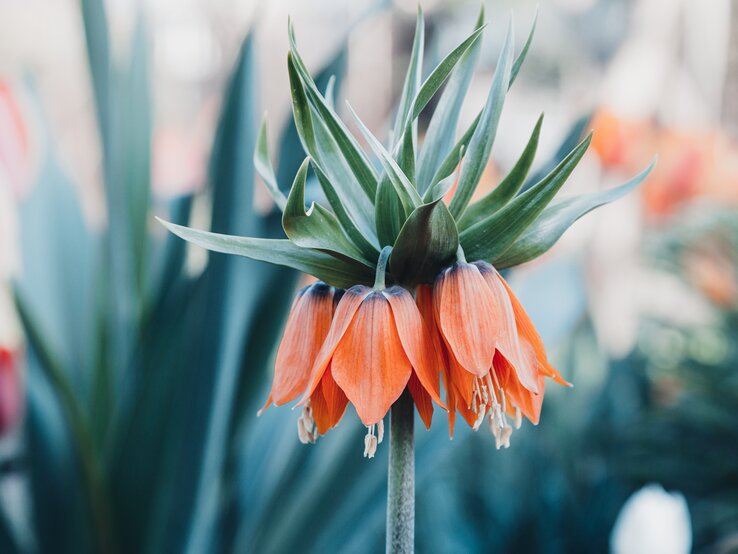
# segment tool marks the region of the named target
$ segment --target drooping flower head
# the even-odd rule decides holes
[[[480,48],[485,16],[481,13],[473,32],[428,73],[422,66],[424,22],[419,10],[411,63],[387,149],[348,107],[368,145],[379,162],[380,171],[340,117],[332,94],[318,89],[299,53],[290,22],[288,64],[294,119],[306,156],[286,197],[272,169],[265,124],[260,128],[254,165],[281,212],[286,239],[230,237],[165,223],[172,232],[206,248],[291,267],[310,274],[322,281],[302,290],[294,303],[275,362],[274,382],[267,405],[299,400],[298,435],[303,442],[312,442],[340,422],[349,402],[366,428],[365,456],[373,456],[383,435],[383,417],[407,390],[426,426],[431,426],[434,404],[447,411],[452,435],[457,412],[475,429],[487,418],[498,446],[508,446],[512,429],[525,416],[535,424],[539,421],[546,377],[567,384],[550,365],[538,332],[498,270],[525,263],[545,253],[574,221],[592,209],[625,194],[644,179],[650,168],[619,188],[550,204],[589,147],[591,134],[566,155],[553,161],[549,174],[528,184],[528,176],[536,151],[543,118],[538,118],[525,150],[504,179],[489,193],[476,199],[475,193],[488,163],[502,107],[529,48],[533,30],[520,53],[515,57],[512,24],[508,28],[485,104],[463,133],[457,134],[460,110]],[[306,206],[307,176],[311,169],[328,204]],[[422,143],[418,142],[417,120],[448,80],[437,102]],[[441,379],[446,399],[441,399]]]

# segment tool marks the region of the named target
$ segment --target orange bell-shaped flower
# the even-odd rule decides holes
[[[523,415],[536,425],[539,419],[544,390],[544,377],[548,376],[561,384],[569,385],[548,362],[543,344],[529,317],[507,284],[494,267],[485,262],[466,263],[459,262],[439,275],[432,288],[420,287],[417,294],[418,303],[439,351],[446,388],[446,401],[449,407],[449,429],[452,436],[457,410],[474,429],[478,428],[487,416],[498,447],[508,446],[512,428],[506,416],[513,417],[516,428],[520,423]],[[471,316],[465,321],[466,313]]]
[[[375,425],[380,424],[391,406],[408,386],[426,425],[429,421],[430,399],[445,407],[440,397],[440,387],[435,352],[429,333],[411,294],[407,290],[396,286],[380,290],[360,285],[347,289],[338,304],[330,331],[321,350],[317,356],[308,387],[301,404],[312,407],[313,395],[328,373],[354,406],[360,419],[369,428],[368,441],[375,440],[374,447],[368,447],[368,455],[372,455],[380,436],[375,436]]]

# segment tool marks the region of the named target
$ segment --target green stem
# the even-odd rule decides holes
[[[414,417],[412,397],[407,389],[392,407],[390,419],[388,489],[386,550],[387,554],[409,554],[414,552],[415,499],[414,492]]]
[[[385,277],[387,264],[392,251],[392,246],[385,246],[380,253],[377,264],[374,287],[375,289],[380,290],[385,289]]]

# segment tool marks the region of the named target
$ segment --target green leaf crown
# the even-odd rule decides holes
[[[435,275],[458,257],[488,261],[499,269],[524,263],[546,252],[580,216],[625,194],[644,181],[654,164],[621,186],[605,191],[553,200],[584,155],[591,141],[591,133],[554,163],[541,179],[528,179],[538,145],[543,116],[539,118],[520,157],[502,181],[488,195],[470,202],[488,163],[505,99],[529,50],[536,24],[536,17],[521,52],[515,57],[512,18],[509,23],[485,105],[459,139],[455,139],[459,117],[481,47],[481,38],[485,28],[483,9],[472,33],[453,50],[423,79],[424,17],[419,8],[410,61],[388,148],[370,132],[349,104],[348,109],[379,164],[373,162],[339,116],[333,102],[332,85],[320,92],[299,54],[291,21],[288,28],[290,47],[287,60],[295,124],[306,156],[286,196],[274,173],[268,146],[266,123],[262,122],[254,158],[255,167],[281,212],[286,240],[227,236],[163,222],[176,235],[208,249],[292,267],[338,287],[373,283],[381,249],[392,246],[387,280],[410,288],[432,281]],[[306,186],[311,169],[328,206],[313,202],[305,209]],[[418,117],[443,87],[422,142],[418,142]],[[572,136],[578,141],[583,125],[576,125]]]

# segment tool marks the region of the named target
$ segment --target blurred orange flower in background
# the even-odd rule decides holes
[[[738,205],[738,145],[722,131],[707,129],[699,131],[691,130],[679,130],[661,126],[653,120],[634,120],[619,116],[603,109],[595,117],[593,123],[595,130],[592,145],[605,169],[626,172],[638,167],[648,160],[646,153],[658,152],[659,161],[654,171],[642,187],[642,195],[646,216],[654,221],[673,214],[686,204],[699,199],[712,202]]]

